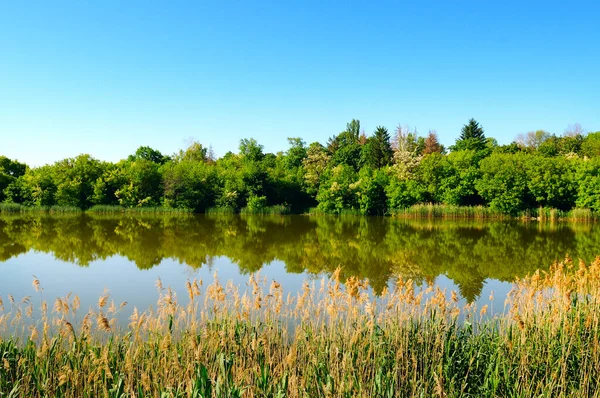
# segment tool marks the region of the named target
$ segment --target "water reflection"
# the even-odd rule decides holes
[[[509,281],[538,269],[544,269],[567,254],[589,261],[600,252],[600,230],[593,224],[571,224],[454,222],[402,220],[386,218],[281,216],[227,216],[223,215],[171,216],[108,216],[82,215],[64,216],[29,215],[0,217],[0,262],[33,250],[50,254],[58,259],[85,267],[95,260],[105,260],[113,256],[122,256],[135,263],[139,269],[149,269],[158,265],[165,259],[171,259],[195,268],[210,266],[218,257],[226,257],[238,266],[241,273],[254,272],[275,261],[283,261],[287,273],[329,273],[341,265],[343,277],[354,276],[368,279],[375,292],[381,292],[390,279],[398,275],[420,281],[431,281],[444,274],[457,285],[462,296],[470,301],[479,295],[486,279]]]

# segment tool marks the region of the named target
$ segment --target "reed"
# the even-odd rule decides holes
[[[230,207],[226,207],[216,206],[218,207],[213,207],[209,208],[206,210],[206,214],[236,214],[236,210],[234,208]]]
[[[26,206],[21,204],[11,203],[0,203],[0,213],[34,213],[38,212],[49,213],[81,213],[82,211],[80,208],[73,206],[56,205],[52,206]]]
[[[281,205],[272,205],[274,206],[269,206],[258,208],[253,208],[245,207],[241,209],[240,214],[250,214],[273,215],[282,215],[291,214],[291,209],[289,206]]]
[[[88,213],[105,214],[136,213],[154,214],[165,213],[191,213],[192,210],[183,208],[179,208],[163,207],[159,206],[155,207],[134,207],[132,208],[115,205],[95,205],[85,211]]]
[[[458,219],[464,218],[473,219],[506,219],[510,217],[484,206],[454,206],[450,205],[427,203],[429,204],[419,204],[403,209],[392,211],[391,215],[396,217],[405,218],[435,218]]]
[[[471,397],[598,396],[600,376],[600,257],[588,265],[568,259],[552,266],[548,273],[539,272],[515,282],[502,311],[490,316],[487,310],[496,305],[492,296],[487,306],[461,305],[456,294],[432,286],[418,290],[411,280],[396,279],[395,285],[378,299],[369,294],[368,283],[351,277],[342,283],[339,270],[326,280],[307,282],[296,296],[286,295],[281,284],[252,275],[244,289],[215,280],[208,286],[200,280],[187,281],[184,301],[157,280],[158,298],[156,309],[132,310],[129,326],[119,326],[115,317],[127,307],[113,302],[106,291],[92,310],[80,315],[78,296],[69,295],[55,300],[52,311],[42,299],[37,317],[31,296],[18,300],[11,296],[0,297],[0,328],[6,338],[0,341],[0,394],[9,396],[222,397],[326,397],[382,397],[405,396]],[[43,299],[43,287],[34,277],[33,291]]]
[[[19,204],[13,203],[0,203],[0,213],[20,213],[22,210],[23,206]]]

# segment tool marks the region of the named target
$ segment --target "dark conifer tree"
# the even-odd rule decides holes
[[[479,124],[475,119],[471,118],[466,125],[463,126],[460,137],[456,141],[455,145],[450,148],[454,151],[463,150],[473,150],[480,151],[486,148],[486,139],[483,128]]]

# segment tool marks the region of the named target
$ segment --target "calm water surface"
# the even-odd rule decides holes
[[[281,216],[233,216],[219,215],[167,216],[21,215],[0,217],[0,296],[11,294],[17,299],[36,294],[32,286],[33,274],[39,278],[44,288],[44,299],[51,301],[72,291],[80,296],[83,309],[94,304],[104,289],[108,289],[116,303],[127,301],[130,310],[135,306],[142,310],[156,303],[157,295],[154,283],[160,277],[164,285],[172,287],[185,298],[185,280],[199,278],[210,283],[216,271],[221,281],[231,280],[244,289],[249,274],[258,272],[269,281],[273,279],[281,283],[285,292],[297,293],[304,281],[329,276],[338,266],[342,268],[342,278],[353,276],[369,280],[373,293],[377,294],[399,276],[412,279],[421,286],[432,283],[456,290],[465,301],[487,300],[491,290],[499,300],[507,293],[514,278],[542,269],[568,255],[588,261],[600,253],[600,230],[596,224],[549,224],[533,222],[455,222],[432,220],[401,220],[388,218]]]

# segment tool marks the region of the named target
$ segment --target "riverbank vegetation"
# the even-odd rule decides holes
[[[308,145],[300,138],[289,138],[289,150],[275,154],[263,152],[263,147],[253,139],[241,139],[238,154],[229,152],[217,160],[210,149],[197,142],[168,157],[153,148],[141,147],[126,159],[116,163],[102,162],[86,154],[33,168],[5,157],[0,158],[0,211],[17,211],[15,204],[35,209],[77,209],[107,212],[151,208],[158,212],[176,209],[193,212],[278,214],[307,212],[316,213],[425,216],[438,215],[456,217],[515,217],[576,218],[593,219],[600,210],[600,132],[586,134],[579,126],[573,126],[559,136],[540,130],[519,137],[510,145],[498,145],[495,139],[487,137],[478,122],[471,119],[463,128],[454,145],[446,149],[440,144],[434,130],[421,137],[415,129],[398,127],[392,137],[386,128],[380,126],[368,137],[356,119],[349,123],[344,131],[330,138],[325,145],[315,142]]]
[[[0,393],[7,396],[113,396],[212,397],[268,396],[287,397],[322,396],[393,397],[397,396],[480,397],[595,396],[600,387],[600,301],[600,257],[588,265],[568,259],[547,271],[516,280],[506,303],[495,303],[493,297],[482,307],[461,304],[454,292],[446,292],[432,286],[415,289],[414,281],[398,279],[376,299],[368,293],[368,281],[351,278],[341,281],[338,270],[323,282],[306,283],[296,297],[287,296],[281,284],[251,276],[245,289],[215,281],[206,286],[199,280],[188,281],[185,301],[157,280],[159,296],[156,309],[144,311],[132,309],[129,326],[116,324],[116,315],[127,309],[126,303],[111,303],[108,291],[99,298],[96,308],[82,312],[77,295],[70,294],[47,304],[40,281],[33,279],[34,296],[19,299],[9,295],[0,300]],[[505,309],[488,316],[493,306]]]

